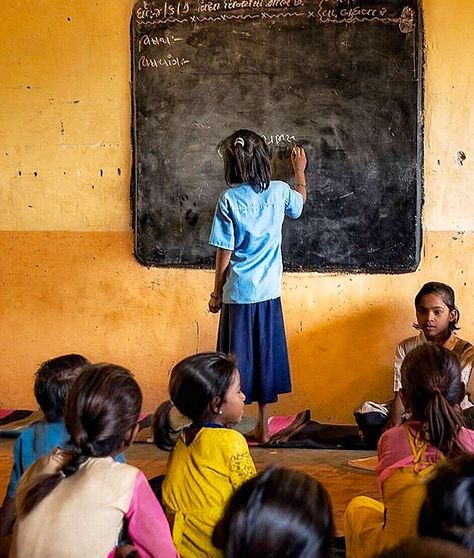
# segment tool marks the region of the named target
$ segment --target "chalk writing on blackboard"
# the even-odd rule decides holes
[[[305,0],[199,0],[194,6],[194,2],[172,2],[166,1],[160,5],[144,1],[142,6],[137,8],[135,18],[140,25],[153,25],[167,23],[196,23],[237,20],[292,18],[317,18],[323,23],[345,23],[368,22],[398,23],[402,33],[409,33],[414,31],[414,11],[409,7],[404,8],[401,15],[390,5],[378,5],[365,1],[356,2],[352,0],[319,0],[317,12],[309,6],[305,9]],[[150,41],[153,45],[153,38],[144,36],[142,42]],[[235,11],[246,12],[235,14],[228,14]],[[165,38],[168,42],[175,39]]]
[[[140,38],[138,48],[140,53],[146,46],[170,46],[177,42],[183,41],[183,38],[179,37],[175,37],[174,35],[168,36],[153,36],[145,35]]]
[[[318,14],[320,21],[324,23],[345,23],[366,22],[399,23],[399,18],[395,10],[390,11],[390,6],[384,5],[376,5],[366,2],[354,2],[350,0],[320,0]]]
[[[141,70],[144,68],[167,68],[180,67],[184,66],[190,62],[188,59],[170,54],[168,54],[163,58],[155,58],[147,57],[143,55],[139,58],[138,63],[138,69]]]
[[[278,145],[286,143],[293,144],[296,142],[296,137],[293,133],[292,135],[283,133],[279,133],[275,134],[262,134],[263,137],[268,145],[272,145],[274,144]]]
[[[134,164],[133,189],[136,257],[145,265],[192,267],[212,267],[215,255],[207,242],[217,199],[223,189],[222,162],[215,148],[219,141],[238,127],[254,129],[264,135],[272,154],[272,177],[291,182],[290,150],[293,144],[303,144],[308,155],[308,183],[313,186],[301,220],[287,223],[283,233],[283,263],[286,270],[405,272],[415,270],[420,257],[421,235],[420,207],[422,196],[422,70],[423,50],[420,0],[139,0],[132,15],[132,83]]]

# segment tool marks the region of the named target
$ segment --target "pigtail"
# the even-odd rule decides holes
[[[56,473],[47,475],[40,475],[34,483],[27,490],[20,507],[19,514],[22,518],[27,515],[47,496],[58,486],[63,479],[77,472],[80,466],[88,457],[78,452],[73,453],[64,451],[58,448],[54,451],[53,455],[65,461]]]
[[[441,390],[437,389],[433,393],[431,398],[426,407],[426,421],[422,430],[426,433],[427,441],[436,447],[446,456],[450,458],[459,456],[465,454],[463,447],[459,441],[459,434],[464,422],[461,414],[458,408],[449,404]]]
[[[233,152],[236,168],[236,176],[239,176],[243,182],[248,182],[250,173],[248,172],[246,162],[245,143],[242,137],[237,137],[233,145]],[[251,166],[253,162],[251,156],[249,156],[250,161],[249,162]]]
[[[420,422],[422,426],[419,436],[438,449],[448,458],[465,454],[459,438],[460,431],[464,424],[463,417],[459,407],[465,393],[464,385],[461,380],[460,363],[455,354],[446,348],[430,343],[425,343],[414,349],[407,354],[402,364],[402,385],[413,419]]]
[[[152,423],[153,439],[158,448],[164,451],[171,452],[174,448],[181,432],[181,429],[177,429],[173,428],[170,418],[170,413],[174,403],[169,400],[160,404],[154,414]]]
[[[263,137],[249,130],[238,130],[226,138],[218,144],[217,149],[218,153],[223,157],[225,179],[228,186],[245,182],[250,184],[260,191],[266,190],[269,186],[271,177],[271,172],[270,153],[267,145]]]
[[[50,475],[41,475],[37,480],[27,491],[19,509],[19,517],[23,517],[30,513],[40,502],[58,486],[64,476],[60,471],[58,473]]]
[[[83,463],[91,457],[107,457],[123,451],[125,445],[125,435],[137,424],[142,401],[141,390],[129,370],[117,365],[106,363],[85,366],[74,382],[69,393],[65,414],[65,423],[71,438],[70,443],[73,447],[72,451],[56,449],[49,458],[56,466],[56,471],[52,474],[39,475],[26,489],[26,494],[19,507],[19,516],[28,514],[66,478],[75,474]]]

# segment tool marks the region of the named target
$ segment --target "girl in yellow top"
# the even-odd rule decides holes
[[[169,393],[172,401],[160,406],[155,414],[154,431],[155,442],[159,448],[172,452],[169,459],[167,473],[163,485],[163,501],[172,526],[173,541],[182,558],[219,557],[223,554],[212,545],[212,532],[222,514],[228,499],[243,482],[256,474],[256,469],[243,436],[238,432],[227,427],[242,420],[245,397],[241,390],[239,373],[232,358],[221,353],[201,353],[185,358],[172,369],[169,385]],[[189,419],[190,424],[182,430],[176,429],[172,423],[174,409]]]

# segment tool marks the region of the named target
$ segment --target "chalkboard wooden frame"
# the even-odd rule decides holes
[[[213,268],[214,249],[206,244],[218,194],[224,187],[222,165],[214,149],[217,141],[241,126],[263,133],[273,151],[274,176],[292,183],[288,154],[294,142],[304,146],[309,156],[308,176],[309,200],[301,220],[284,224],[283,254],[284,270],[359,273],[404,273],[416,270],[420,260],[422,237],[421,214],[423,199],[423,54],[424,35],[420,0],[237,0],[249,4],[266,3],[265,16],[249,23],[244,19],[253,9],[222,9],[216,13],[201,11],[203,6],[230,5],[235,0],[139,1],[134,7],[131,24],[132,72],[132,131],[133,167],[131,188],[135,258],[145,266]],[[296,83],[294,93],[315,100],[314,89],[320,86],[325,107],[313,105],[313,113],[298,96],[295,110],[289,102],[294,76],[282,78],[267,59],[262,61],[251,50],[257,46],[237,41],[232,51],[224,36],[240,33],[269,40],[268,21],[289,39],[305,32],[315,42],[314,25],[331,44],[319,44],[312,68],[317,75],[311,85]],[[274,100],[280,91],[274,86],[269,97],[244,99],[245,87],[240,87],[240,103],[235,103],[230,119],[217,109],[215,118],[209,97],[219,99],[223,81],[217,77],[207,96],[197,87],[197,102],[191,105],[195,116],[184,113],[190,79],[214,79],[211,72],[222,73],[224,63],[237,84],[240,78],[252,89],[242,69],[246,63],[252,80],[280,78],[283,91],[280,104]],[[380,71],[389,72],[379,80],[382,98],[393,104],[387,108],[377,106],[376,118],[371,112],[372,94],[363,91],[363,83],[374,84]],[[365,125],[364,118],[353,116],[358,108],[375,121],[365,130],[370,146],[365,153],[355,128]],[[314,8],[315,21],[289,25],[290,18],[277,15],[302,11]],[[333,85],[334,95],[346,96],[330,115],[322,113],[330,104],[325,96]],[[203,77],[201,55],[207,55],[217,49],[208,74]],[[225,58],[230,53],[245,59],[236,73]],[[388,44],[388,54],[380,51],[374,27]],[[295,63],[296,49],[274,63]],[[354,104],[351,95],[360,95],[360,107]],[[396,54],[405,43],[410,52]],[[397,145],[390,140],[390,135],[401,139]],[[381,139],[370,140],[368,130]],[[279,117],[286,109],[291,118]],[[341,58],[331,55],[331,45]],[[326,66],[322,55],[330,57]],[[412,102],[404,101],[404,91]],[[190,66],[200,69],[189,73]],[[354,79],[360,72],[360,84]],[[207,21],[218,16],[224,19]],[[182,156],[180,150],[192,155]]]

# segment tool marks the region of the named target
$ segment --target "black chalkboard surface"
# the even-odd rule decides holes
[[[207,244],[216,201],[224,186],[222,163],[215,144],[238,128],[249,128],[265,136],[272,150],[274,177],[293,183],[289,152],[294,143],[305,146],[309,161],[307,176],[309,196],[302,218],[284,224],[283,259],[286,270],[377,272],[405,272],[416,269],[420,257],[422,184],[422,12],[417,0],[162,0],[154,2],[141,0],[134,7],[131,23],[132,51],[132,92],[134,167],[132,188],[134,207],[135,255],[146,266],[212,267],[215,250]]]

